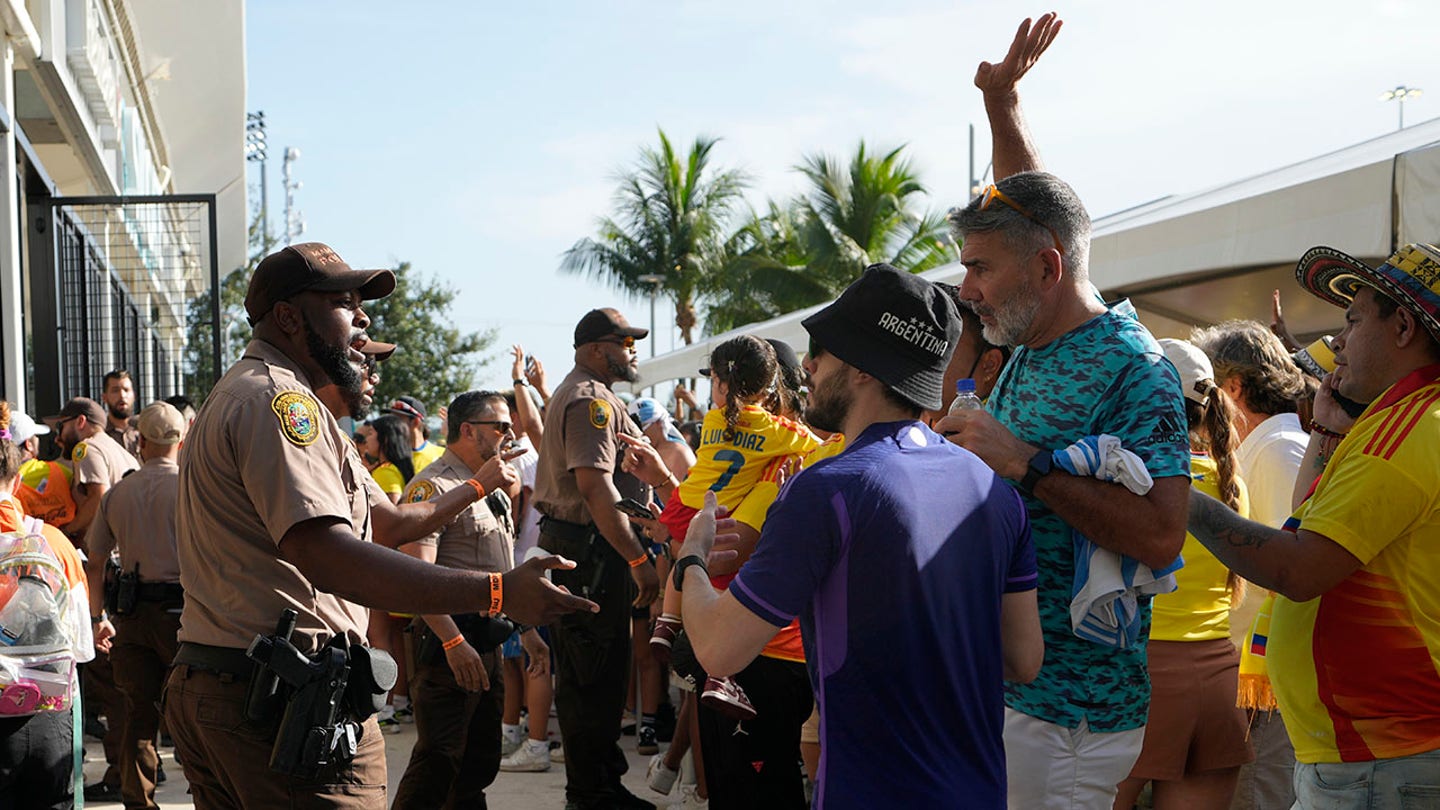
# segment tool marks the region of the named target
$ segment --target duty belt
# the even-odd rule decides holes
[[[586,542],[598,532],[593,524],[578,524],[553,518],[546,516],[542,516],[539,523],[541,533],[549,535],[563,541],[573,543],[581,543]]]
[[[141,582],[138,589],[138,597],[140,601],[163,602],[183,601],[184,590],[179,583],[156,582],[151,583]]]
[[[244,649],[213,646],[188,642],[181,642],[173,665],[183,664],[195,669],[231,676],[237,680],[247,681],[253,676],[254,662],[248,658]]]

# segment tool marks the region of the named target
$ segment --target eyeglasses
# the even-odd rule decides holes
[[[979,210],[986,210],[997,200],[1009,207],[1033,223],[1046,229],[1052,237],[1056,249],[1061,255],[1065,255],[1065,251],[1056,231],[1050,226],[1037,219],[1030,211],[1000,190],[992,183],[982,192]]]
[[[512,427],[512,423],[508,421],[492,420],[467,420],[465,424],[488,425],[495,426],[496,431],[501,434],[509,433]]]
[[[808,350],[808,354],[811,360],[817,359],[825,353],[825,349],[817,343],[813,336],[809,338]]]
[[[635,337],[627,336],[622,337],[617,336],[613,337],[600,338],[598,342],[605,342],[620,345],[627,350],[631,351],[635,350],[636,341]]]

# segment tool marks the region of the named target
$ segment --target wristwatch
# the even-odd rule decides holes
[[[1020,489],[1028,494],[1033,494],[1034,488],[1040,479],[1051,472],[1053,465],[1052,451],[1044,449],[1040,449],[1030,458],[1027,470],[1019,485]]]
[[[689,566],[698,566],[708,577],[708,570],[705,559],[699,555],[692,554],[684,557],[676,562],[673,570],[672,583],[677,592],[681,592],[683,588],[684,573]]]
[[[523,379],[517,378],[513,380],[513,386],[528,386],[528,382]]]

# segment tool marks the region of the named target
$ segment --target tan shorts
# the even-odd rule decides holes
[[[1247,713],[1235,705],[1238,682],[1239,654],[1230,638],[1187,642],[1151,640],[1147,648],[1152,695],[1141,755],[1132,770],[1131,778],[1177,781],[1190,774],[1238,767],[1255,759],[1247,739]]]
[[[802,726],[800,734],[800,744],[813,744],[818,745],[820,742],[819,730],[820,722],[817,703],[809,717]]]

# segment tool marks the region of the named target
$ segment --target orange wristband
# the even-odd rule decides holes
[[[473,487],[477,494],[477,500],[484,499],[487,494],[483,486],[474,477],[464,480],[464,483]]]
[[[493,616],[500,614],[503,602],[503,586],[502,575],[498,573],[489,573],[490,585],[490,599],[489,614]]]
[[[457,647],[465,641],[463,635],[458,635],[442,644],[442,649],[447,652]]]
[[[632,560],[628,561],[628,564],[632,569],[637,568],[649,561],[649,555],[643,552],[640,556]]]

